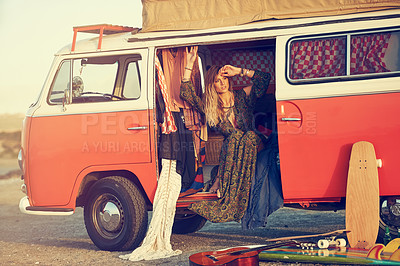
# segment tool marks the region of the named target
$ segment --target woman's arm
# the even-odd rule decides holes
[[[194,107],[196,110],[202,114],[204,114],[204,107],[203,103],[201,99],[195,92],[194,86],[193,85],[191,81],[190,80],[188,81],[182,81],[180,89],[180,97]]]
[[[198,46],[194,46],[192,47],[186,47],[186,65],[184,71],[183,80],[181,81],[189,81],[191,77],[193,67],[198,55]]]
[[[246,95],[250,95],[250,92],[254,93],[255,97],[258,98],[262,96],[267,90],[271,79],[271,75],[269,73],[258,71],[253,71],[253,73],[251,76],[251,78],[253,85],[245,88]]]
[[[229,65],[225,65],[225,66],[221,68],[221,75],[228,77],[232,77],[238,75],[247,77],[252,79],[253,85],[243,88],[243,89],[248,97],[253,90],[257,98],[262,96],[263,94],[268,88],[270,80],[271,77],[269,73],[242,68],[236,67]]]
[[[190,104],[198,111],[202,114],[204,114],[204,106],[202,101],[200,97],[198,96],[197,95],[195,91],[194,86],[190,80],[190,79],[192,72],[193,67],[197,57],[197,52],[198,48],[199,47],[195,46],[193,47],[189,47],[191,48],[186,47],[186,65],[184,71],[183,79],[182,80],[180,90],[180,97],[184,100]]]
[[[250,78],[253,84],[250,86],[243,88],[243,90],[248,98],[248,103],[252,106],[255,102],[256,98],[259,98],[264,95],[268,88],[271,77],[269,73],[262,72],[260,71],[241,68],[236,67],[229,65],[225,65],[221,70],[221,75],[230,77],[238,75],[243,76]]]

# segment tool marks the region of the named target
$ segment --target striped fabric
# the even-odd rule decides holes
[[[159,57],[156,57],[155,64],[156,67],[158,80],[159,84],[158,84],[162,94],[164,101],[165,105],[164,120],[162,124],[161,125],[161,132],[164,134],[169,134],[177,131],[177,129],[169,104],[169,97],[166,82],[160,62],[158,58]]]
[[[204,186],[204,182],[203,169],[205,165],[205,144],[206,142],[201,140],[200,145],[201,146],[200,151],[200,163],[197,169],[195,179],[190,188],[187,189],[183,188],[181,190],[180,197],[184,197],[198,192],[202,190]]]

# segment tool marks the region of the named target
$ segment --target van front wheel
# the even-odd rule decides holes
[[[148,220],[145,201],[142,194],[132,182],[125,178],[118,176],[113,176],[104,178],[98,181],[90,188],[84,210],[84,215],[85,225],[89,236],[93,242],[99,249],[112,251],[117,250],[130,250],[134,249],[140,244],[143,239],[147,229],[147,220]]]

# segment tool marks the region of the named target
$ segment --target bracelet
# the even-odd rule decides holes
[[[182,81],[183,82],[187,82],[191,80],[187,78],[183,78]]]
[[[246,75],[247,77],[250,71],[248,70],[250,69],[246,69]]]
[[[190,71],[192,71],[192,69],[187,67],[184,68]]]
[[[240,75],[240,77],[243,77],[244,73],[243,74],[244,70],[245,69],[241,68]]]

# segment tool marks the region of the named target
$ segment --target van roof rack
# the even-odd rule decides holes
[[[92,33],[99,34],[98,49],[101,49],[103,35],[107,35],[125,32],[130,32],[135,30],[135,28],[126,26],[113,25],[109,24],[99,24],[95,25],[81,26],[73,27],[74,34],[73,37],[72,47],[71,48],[71,52],[74,52],[76,44],[76,39],[78,31],[79,32]]]

